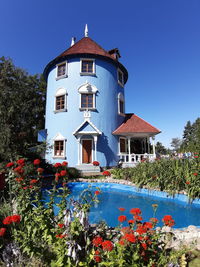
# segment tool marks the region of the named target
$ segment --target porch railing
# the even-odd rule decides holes
[[[140,162],[144,160],[153,161],[155,159],[155,155],[154,154],[150,154],[144,153],[146,154],[119,154],[120,160],[125,163],[136,163]]]

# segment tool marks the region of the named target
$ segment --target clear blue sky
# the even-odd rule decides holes
[[[126,113],[133,112],[161,130],[161,134],[157,135],[156,140],[161,142],[169,148],[172,137],[181,137],[185,125],[188,120],[193,122],[200,114],[200,0],[126,0],[122,1],[112,0],[106,0],[97,1],[87,0],[83,1],[79,0],[70,1],[64,0],[0,0],[0,56],[11,57],[16,65],[25,69],[31,74],[42,73],[46,64],[70,46],[72,36],[76,36],[78,40],[83,37],[84,27],[87,22],[89,29],[89,36],[107,50],[118,47],[121,53],[121,63],[125,65],[129,73],[129,79],[125,87],[126,95]]]

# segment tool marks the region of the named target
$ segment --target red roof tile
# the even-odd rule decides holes
[[[68,58],[77,56],[78,55],[84,57],[84,55],[90,55],[94,57],[96,56],[103,57],[105,57],[103,58],[109,60],[112,62],[124,72],[124,80],[125,84],[128,78],[128,73],[125,67],[111,54],[105,50],[99,45],[89,37],[84,37],[62,53],[50,62],[49,62],[45,68],[44,72],[44,76],[47,77],[48,74],[50,69],[60,62]],[[119,50],[117,49],[113,49],[117,51]]]
[[[69,55],[80,54],[88,54],[99,55],[107,57],[112,59],[113,61],[113,57],[105,50],[99,45],[90,38],[89,37],[85,37],[83,38],[72,46],[59,55],[58,58],[61,57]]]
[[[126,114],[125,120],[124,121],[113,133],[113,134],[118,135],[122,134],[135,133],[150,133],[157,134],[161,132],[161,131],[156,128],[136,115],[134,114]]]

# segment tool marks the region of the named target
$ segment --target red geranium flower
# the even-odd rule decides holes
[[[103,240],[102,237],[98,236],[96,236],[92,241],[93,246],[98,247],[102,244]]]
[[[156,218],[150,218],[150,222],[152,222],[154,224],[158,223],[158,219]]]
[[[9,162],[6,166],[7,167],[11,167],[15,164],[13,162]]]
[[[198,156],[194,156],[194,158],[198,158]]]
[[[34,184],[38,182],[38,180],[34,179],[33,178],[30,182],[30,184]]]
[[[121,211],[125,211],[125,208],[117,208]]]
[[[142,248],[145,250],[147,249],[147,244],[145,243],[141,243]]]
[[[132,233],[128,234],[128,233],[124,235],[124,238],[128,241],[132,243],[135,243],[136,242],[136,238],[135,237]]]
[[[39,165],[41,163],[40,159],[35,159],[33,163],[35,165]]]
[[[100,193],[101,192],[97,190],[96,192],[95,190],[95,195],[99,195]]]
[[[59,228],[63,228],[64,226],[64,224],[58,224],[58,225]]]
[[[56,238],[60,238],[61,239],[67,236],[66,234],[58,234],[57,233]]]
[[[102,242],[101,246],[102,244],[102,249],[105,251],[112,251],[114,246],[113,247],[113,243],[111,241],[107,240],[106,240],[103,242]]]
[[[104,171],[102,174],[102,175],[107,176],[111,176],[111,173],[108,171]]]
[[[124,215],[122,215],[118,217],[118,221],[122,223],[122,222],[126,221],[127,217]]]
[[[144,228],[147,229],[152,229],[153,227],[152,223],[150,222],[144,222],[143,225]]]
[[[134,219],[137,221],[142,221],[144,219],[140,216],[136,215],[134,215]]]
[[[93,161],[93,165],[95,166],[99,166],[99,162],[97,161]]]
[[[54,166],[56,168],[63,166],[60,164],[62,163],[55,163]]]
[[[141,235],[142,234],[143,234],[147,232],[147,228],[146,230],[141,224],[136,230],[137,233]]]
[[[20,215],[12,215],[11,217],[11,221],[15,223],[19,223],[21,220],[21,219]]]
[[[15,179],[18,183],[24,180],[23,177],[18,177],[20,178],[15,178]]]
[[[24,159],[20,159],[16,161],[18,165],[24,166],[25,162],[25,160]]]
[[[3,221],[4,226],[5,225],[8,225],[12,223],[12,216],[7,216]]]
[[[6,232],[6,228],[0,228],[0,236],[4,236],[5,232]]]
[[[174,225],[175,223],[175,221],[173,220],[171,215],[165,215],[162,220],[163,222],[166,226],[170,226],[170,227]]]
[[[63,166],[67,166],[69,164],[67,163],[69,162],[63,161],[61,165]]]
[[[14,168],[14,171],[18,173],[19,174],[23,174],[24,170],[23,171],[22,166],[17,166],[19,167]]]
[[[97,262],[101,262],[101,258],[100,255],[99,257],[100,253],[98,250],[96,251],[95,252],[94,260]]]
[[[41,174],[42,172],[43,174],[44,169],[42,168],[37,168],[37,172]]]
[[[197,173],[193,173],[194,176],[197,176],[199,174]]]
[[[136,215],[141,214],[141,210],[138,208],[133,208],[130,210],[130,214]]]
[[[133,220],[128,220],[129,225],[130,224],[134,224],[136,222]]]
[[[62,170],[60,173],[60,176],[66,176],[67,175],[67,171],[66,170]]]
[[[190,183],[190,181],[186,181],[186,184],[189,185]]]

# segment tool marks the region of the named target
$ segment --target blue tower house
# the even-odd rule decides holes
[[[121,158],[123,162],[124,166],[131,166],[142,159],[142,156],[155,157],[155,148],[151,154],[149,150],[149,137],[152,137],[160,131],[133,114],[125,114],[125,108],[124,87],[128,78],[128,73],[125,67],[119,62],[120,54],[117,48],[107,51],[101,47],[88,36],[88,30],[86,24],[85,33],[85,37],[76,43],[73,37],[71,47],[62,53],[49,63],[44,70],[44,74],[47,80],[46,114],[45,119],[45,126],[47,134],[46,140],[52,149],[46,153],[45,159],[52,163],[57,162],[68,161],[69,166],[78,168],[83,171],[94,171],[93,161],[98,161],[102,167],[116,166]],[[137,129],[133,127],[135,125]]]

